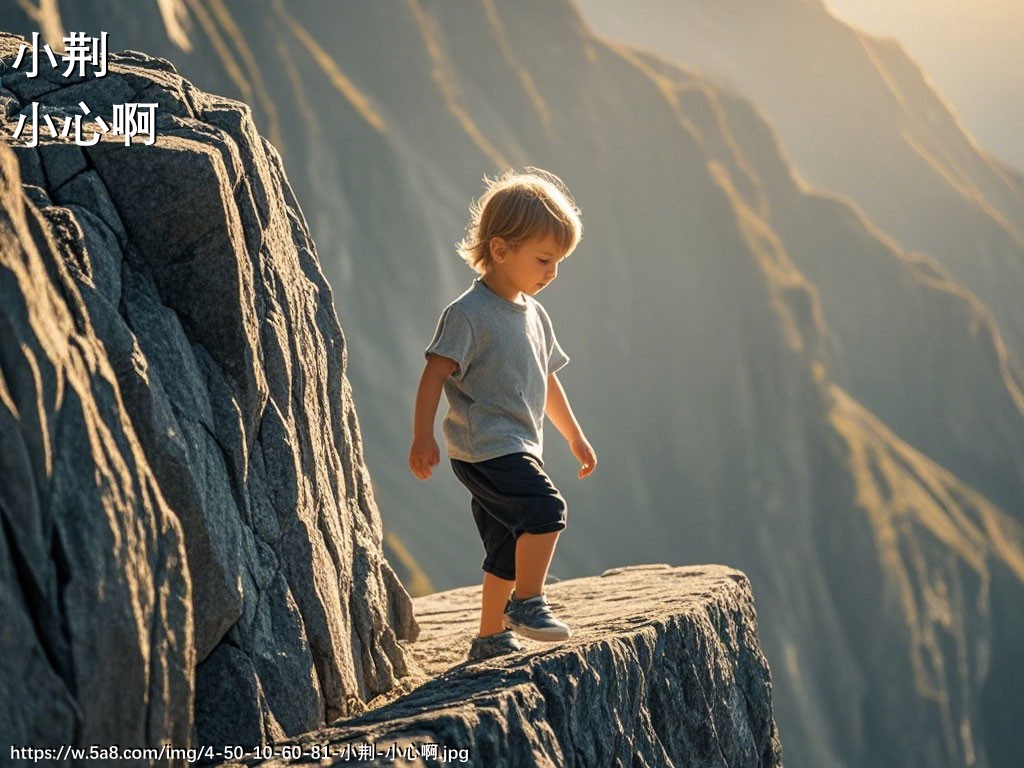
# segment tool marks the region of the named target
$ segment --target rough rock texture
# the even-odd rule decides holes
[[[362,702],[390,688],[406,668],[399,639],[416,636],[410,601],[382,554],[382,529],[368,478],[346,372],[345,343],[310,234],[274,150],[255,130],[247,106],[199,92],[165,61],[130,52],[111,56],[105,78],[62,78],[59,70],[33,79],[6,67],[0,81],[3,132],[12,134],[20,111],[39,101],[41,114],[74,112],[81,100],[110,123],[112,103],[157,101],[158,141],[149,147],[108,135],[92,148],[46,139],[37,149],[0,147],[3,175],[0,367],[0,520],[0,605],[0,743],[188,744],[193,729],[199,744],[257,744],[362,711]],[[0,54],[9,66],[21,40],[3,35]]]
[[[554,607],[574,628],[572,640],[552,645],[525,640],[525,653],[471,664],[464,659],[478,619],[480,588],[464,588],[420,598],[414,602],[422,633],[412,653],[430,679],[402,698],[358,718],[295,740],[306,755],[291,764],[311,764],[314,745],[328,744],[335,758],[362,744],[374,744],[382,758],[358,764],[392,764],[384,754],[394,743],[399,750],[430,743],[452,750],[469,750],[448,763],[494,768],[623,766],[767,768],[781,765],[781,748],[772,713],[771,676],[759,643],[752,590],[743,573],[719,566],[679,567],[657,565],[615,569],[598,576],[551,584],[548,593]],[[397,761],[401,765],[439,765],[439,760]]]
[[[139,747],[165,740],[186,744],[190,736],[194,662],[193,618],[182,528],[156,482],[118,384],[114,364],[98,336],[53,221],[25,199],[14,153],[0,144],[0,744],[41,747],[77,743]]]

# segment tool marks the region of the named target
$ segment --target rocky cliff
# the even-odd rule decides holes
[[[402,697],[367,714],[279,746],[279,755],[295,755],[287,765],[316,765],[325,753],[363,765],[465,765],[491,768],[541,766],[564,768],[615,765],[781,767],[782,751],[772,715],[772,680],[759,643],[751,587],[743,573],[716,566],[676,568],[663,565],[614,569],[598,576],[550,585],[551,601],[574,627],[572,640],[554,645],[526,641],[525,653],[474,664],[464,663],[465,651],[478,619],[480,588],[454,590],[416,599],[415,608],[423,633],[413,648],[415,669],[424,681]],[[360,761],[355,757],[370,748],[380,756]]]
[[[0,545],[0,744],[16,748],[266,745],[300,734],[305,756],[326,744],[339,756],[348,745],[434,743],[476,765],[588,765],[641,762],[667,766],[721,761],[744,766],[781,766],[781,747],[772,714],[770,673],[759,644],[750,585],[741,573],[725,569],[633,568],[551,588],[578,630],[574,642],[472,667],[459,665],[478,610],[479,588],[422,598],[417,610],[431,629],[411,657],[397,642],[418,636],[410,601],[382,555],[381,524],[371,492],[345,369],[345,344],[311,238],[273,148],[259,137],[245,105],[199,92],[163,60],[135,53],[112,56],[106,78],[30,77],[8,70],[0,83],[7,133],[21,114],[66,115],[82,100],[109,121],[112,101],[130,95],[159,104],[153,145],[103,135],[92,147],[45,137],[38,147],[0,145],[0,289],[2,293]],[[371,699],[386,699],[429,679],[409,695],[355,718]],[[0,57],[9,64],[22,40],[0,37]],[[318,730],[335,718],[349,718],[333,730]]]
[[[400,642],[417,634],[409,599],[381,552],[382,528],[366,469],[346,369],[346,345],[312,240],[274,149],[258,135],[246,105],[201,93],[164,61],[139,54],[111,55],[107,77],[62,77],[58,70],[32,78],[10,67],[22,40],[2,36],[0,95],[5,136],[13,134],[20,114],[64,116],[84,102],[111,126],[114,102],[156,102],[158,138],[151,146],[106,134],[91,147],[44,135],[38,147],[0,145],[2,176],[0,344],[0,606],[0,743],[15,745],[116,745],[260,744],[357,712],[407,671]]]

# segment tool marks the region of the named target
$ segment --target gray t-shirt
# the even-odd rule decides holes
[[[548,376],[562,368],[569,360],[557,342],[549,316],[539,302],[524,293],[525,303],[521,304],[500,297],[479,280],[442,312],[434,337],[425,352],[451,358],[459,366],[445,382],[444,389],[450,406],[442,426],[448,455],[459,460],[477,462],[513,453],[525,452],[542,459],[543,432]]]

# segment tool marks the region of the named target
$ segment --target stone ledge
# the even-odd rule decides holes
[[[463,660],[477,623],[480,587],[458,589],[416,599],[415,607],[422,634],[411,650],[421,673],[406,683],[415,689],[360,716],[293,741],[304,748],[304,757],[289,764],[314,764],[312,744],[328,744],[336,760],[370,743],[382,752],[394,744],[407,754],[412,745],[437,744],[448,750],[468,750],[468,760],[399,759],[343,760],[338,764],[376,765],[571,766],[626,765],[688,766],[692,765],[781,766],[781,746],[772,713],[770,674],[758,640],[752,590],[744,573],[721,566],[674,567],[655,565],[613,569],[600,576],[550,584],[548,594],[559,615],[573,626],[573,639],[552,645],[524,640],[525,653],[469,665]],[[276,760],[258,765],[286,764]]]

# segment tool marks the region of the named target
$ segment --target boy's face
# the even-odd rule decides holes
[[[492,255],[491,271],[512,290],[530,295],[537,294],[557,277],[559,263],[567,254],[561,251],[552,234],[544,237],[532,238],[515,247],[508,246],[504,243],[498,243]]]

